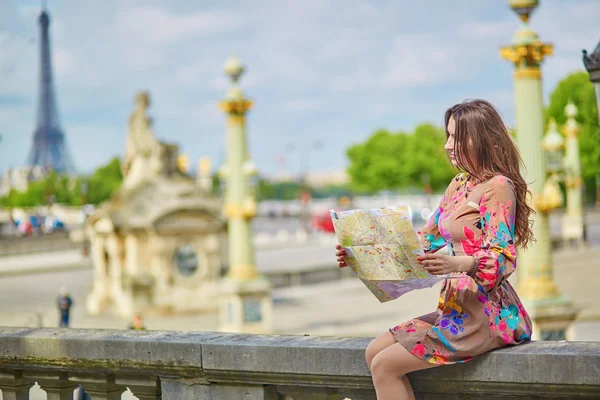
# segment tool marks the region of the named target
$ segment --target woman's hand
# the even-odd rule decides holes
[[[421,265],[432,275],[439,275],[456,273],[469,272],[474,267],[476,260],[473,256],[452,256],[444,254],[431,253],[433,254],[425,254],[417,257],[417,262]]]
[[[344,259],[346,256],[345,250],[343,249],[342,248],[340,244],[337,244],[336,247],[336,255],[338,263],[338,266],[341,268],[346,267],[348,266],[344,260]]]

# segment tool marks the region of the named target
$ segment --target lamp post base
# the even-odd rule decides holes
[[[219,330],[222,332],[268,334],[272,332],[273,307],[270,294],[271,288],[271,284],[267,279],[260,277],[250,280],[238,280],[227,277],[223,279],[221,285],[222,289],[219,304]]]
[[[563,296],[556,297],[540,300],[523,300],[524,305],[530,316],[533,322],[532,340],[556,341],[561,340],[571,340],[573,336],[572,325],[577,316],[579,309],[575,308],[571,300]]]
[[[562,223],[562,238],[566,245],[572,246],[573,244],[579,249],[585,247],[584,232],[584,220],[582,215],[567,215],[569,214],[563,216]]]

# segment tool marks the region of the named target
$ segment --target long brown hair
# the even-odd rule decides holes
[[[528,205],[527,198],[530,194],[527,185],[519,170],[523,163],[516,146],[495,107],[485,100],[476,99],[460,103],[448,109],[445,114],[445,127],[447,140],[449,135],[447,128],[450,117],[454,119],[456,128],[454,145],[455,157],[459,168],[469,174],[478,181],[482,182],[490,179],[497,175],[503,175],[511,180],[514,186],[516,196],[515,233],[515,245],[525,248],[533,238],[531,215],[535,211]],[[470,152],[475,157],[469,157]]]

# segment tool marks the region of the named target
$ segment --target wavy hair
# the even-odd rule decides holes
[[[455,157],[458,167],[479,181],[486,181],[497,175],[503,175],[511,180],[514,186],[516,197],[515,232],[515,245],[526,249],[529,243],[535,240],[533,236],[531,216],[535,211],[529,206],[527,199],[531,194],[528,189],[527,184],[520,172],[520,167],[524,165],[517,148],[499,114],[495,107],[485,100],[476,99],[466,101],[450,107],[445,114],[445,127],[447,140],[449,135],[447,128],[450,117],[454,119],[456,128],[454,145]]]

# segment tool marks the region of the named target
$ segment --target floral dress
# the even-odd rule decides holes
[[[515,192],[511,181],[503,176],[497,176],[484,183],[476,183],[468,174],[459,174],[453,179],[433,216],[419,234],[424,249],[428,252],[433,252],[447,245],[450,254],[458,256],[471,255],[477,258],[477,265],[463,277],[445,280],[441,290],[437,311],[408,321],[389,330],[396,340],[416,356],[433,364],[448,364],[469,361],[472,357],[503,346],[518,344],[531,338],[532,323],[515,291],[507,279],[516,268],[516,251],[514,242]]]

